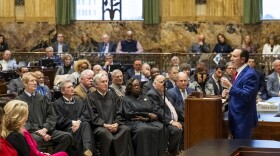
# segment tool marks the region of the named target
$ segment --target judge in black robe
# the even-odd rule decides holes
[[[31,72],[24,74],[22,78],[25,88],[24,92],[17,97],[16,99],[24,101],[28,104],[29,114],[25,127],[31,134],[38,144],[39,149],[44,141],[48,141],[54,143],[55,147],[54,149],[54,153],[61,151],[65,151],[72,142],[72,138],[70,133],[56,130],[56,126],[57,120],[54,108],[53,109],[53,104],[51,104],[47,97],[42,95],[35,92],[37,85],[35,75]]]
[[[119,97],[112,91],[108,89],[108,77],[103,74],[98,74],[93,77],[93,82],[97,89],[97,91],[89,94],[86,99],[88,103],[89,108],[91,117],[91,122],[94,128],[93,132],[95,136],[95,140],[99,142],[100,146],[100,151],[102,156],[114,155],[119,156],[132,156],[134,155],[129,128],[124,124],[124,119],[122,116],[122,109]]]
[[[74,95],[74,90],[72,82],[70,80],[66,80],[61,82],[60,87],[63,97],[62,97],[55,101],[55,108],[57,116],[57,128],[60,130],[66,131],[71,133],[73,137],[73,139],[78,148],[77,153],[78,153],[82,156],[83,152],[87,152],[92,154],[93,149],[92,144],[92,133],[90,123],[89,124],[90,119],[87,107],[86,106],[80,98],[72,96]]]
[[[127,120],[126,125],[131,128],[132,140],[133,144],[135,153],[136,156],[142,156],[146,155],[151,156],[162,156],[164,152],[163,143],[164,143],[163,138],[164,133],[163,132],[163,123],[159,122],[152,102],[146,95],[142,94],[141,86],[139,80],[135,79],[129,79],[126,88],[126,96],[123,98],[122,103],[123,107],[124,115]]]

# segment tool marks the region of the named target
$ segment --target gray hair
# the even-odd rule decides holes
[[[93,74],[94,76],[94,72],[92,70],[88,69],[87,69],[85,70],[81,73],[80,79],[81,78],[82,78],[89,74]]]
[[[96,74],[93,78],[93,84],[96,86],[99,84],[100,78],[104,76],[108,79],[108,76],[104,74]]]
[[[117,69],[116,69],[112,71],[111,76],[114,77],[119,73],[123,74],[121,70]]]
[[[72,81],[70,80],[63,80],[59,85],[60,92],[61,91],[63,91],[65,87],[66,82],[67,83],[71,83],[72,85]]]
[[[157,75],[154,80],[153,85],[154,85],[158,82],[160,78],[164,77],[165,78],[163,75]]]

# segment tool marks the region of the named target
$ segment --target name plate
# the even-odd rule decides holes
[[[258,102],[257,105],[257,111],[279,111],[279,103],[277,102]]]

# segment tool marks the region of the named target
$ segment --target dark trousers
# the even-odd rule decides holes
[[[57,130],[54,130],[50,135],[52,140],[48,141],[54,144],[54,153],[62,151],[66,151],[69,146],[70,146],[72,142],[72,138],[70,133]],[[38,148],[39,150],[44,143],[45,142],[42,137],[38,135],[34,132],[32,133],[31,133],[33,137],[34,138],[38,145]]]
[[[179,149],[180,141],[182,134],[182,130],[176,127],[171,125],[167,125],[167,127],[169,135],[168,150],[168,152],[172,154],[173,155],[177,155],[179,153]]]
[[[253,132],[253,128],[249,129],[236,129],[232,131],[233,139],[251,139]]]

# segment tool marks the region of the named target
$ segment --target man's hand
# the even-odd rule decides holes
[[[75,121],[72,121],[72,127],[71,128],[73,133],[75,133],[79,128],[81,121],[79,120]]]
[[[183,129],[181,123],[179,122],[174,121],[170,124],[172,125],[176,127],[177,127],[177,128],[182,130]]]
[[[46,141],[47,141],[51,140],[51,136],[47,134],[43,136],[43,140]]]
[[[232,85],[228,79],[223,77],[221,79],[221,85],[225,88],[230,89]]]
[[[158,119],[157,115],[153,113],[149,113],[148,116],[152,121],[154,121],[158,120]]]
[[[37,134],[43,138],[47,133],[49,131],[45,128],[39,130],[37,130],[36,133]]]

